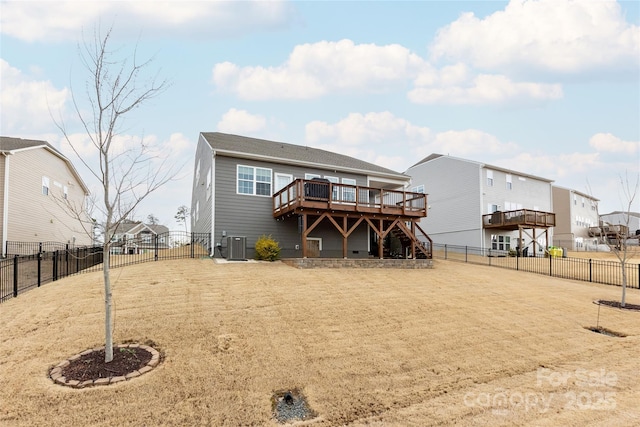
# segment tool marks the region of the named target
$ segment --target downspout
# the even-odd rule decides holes
[[[480,219],[479,217],[480,225],[480,245],[482,250],[486,249],[485,242],[485,232],[483,220],[484,201],[483,192],[484,183],[483,179],[483,167],[481,164],[479,167],[479,187],[480,209]]]
[[[215,257],[215,253],[216,247],[214,231],[215,229],[215,194],[216,196],[215,187],[215,162],[216,154],[215,150],[212,151],[210,172],[211,176],[211,227],[210,231],[211,239],[211,252],[210,256],[213,258]],[[205,195],[205,201],[206,199],[206,193]]]
[[[8,232],[8,214],[9,192],[9,179],[10,153],[2,153],[5,158],[4,173],[3,203],[2,224],[2,258],[6,257],[7,236]]]

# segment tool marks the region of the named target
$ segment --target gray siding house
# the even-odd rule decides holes
[[[542,254],[546,246],[551,244],[551,232],[554,222],[551,180],[512,170],[478,162],[439,154],[432,154],[409,168],[405,173],[412,178],[411,191],[423,191],[429,195],[429,216],[420,220],[422,228],[427,229],[434,243],[489,249],[507,252],[518,247],[519,239],[523,239],[521,249],[527,248],[528,255]]]
[[[408,176],[358,159],[323,150],[297,145],[214,132],[200,134],[195,159],[191,211],[192,231],[199,233],[211,233],[214,256],[228,257],[239,250],[247,251],[240,258],[253,258],[256,239],[263,235],[270,235],[280,244],[282,257],[364,258],[380,247],[372,248],[378,236],[386,236],[384,230],[401,227],[406,234],[408,228],[400,219],[426,214],[426,197],[417,194],[417,201],[409,200],[403,190],[410,180]],[[236,248],[234,242],[241,242],[242,248]],[[373,224],[376,233],[370,232]]]
[[[554,211],[556,215],[556,225],[553,236],[553,245],[571,250],[582,251],[595,248],[598,243],[597,238],[592,235],[590,228],[598,226],[598,199],[578,191],[557,186],[552,186]]]
[[[0,202],[2,217],[0,224],[0,234],[2,238],[2,256],[6,255],[7,241],[34,243],[43,242],[58,242],[79,246],[92,244],[92,228],[89,216],[80,220],[71,215],[66,206],[71,205],[79,209],[84,209],[85,201],[89,191],[70,161],[51,145],[44,141],[5,137],[0,137]]]

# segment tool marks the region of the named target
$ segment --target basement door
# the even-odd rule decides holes
[[[316,258],[320,257],[321,245],[321,239],[319,238],[307,238],[307,257],[310,258]]]

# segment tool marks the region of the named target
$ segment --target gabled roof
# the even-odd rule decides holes
[[[583,192],[581,192],[577,190],[572,189],[556,185],[553,185],[553,188],[561,189],[562,190],[575,193],[576,194],[589,199],[593,201],[600,201],[600,199],[598,199],[593,196]]]
[[[493,165],[475,161],[455,157],[446,155],[446,157],[456,160],[459,161],[476,164],[482,167],[494,170],[529,178],[547,182],[554,182],[554,180],[533,175],[522,172],[509,169]],[[445,156],[441,154],[433,153],[416,163],[409,168],[413,168],[420,165],[441,157],[445,157]]]
[[[169,231],[167,227],[163,225],[155,224],[146,224],[140,221],[135,221],[125,220],[118,224],[114,234],[130,234],[137,235],[145,229],[149,230],[154,234],[159,234],[164,233]]]
[[[305,146],[272,141],[222,133],[216,132],[205,132],[200,133],[217,155],[233,157],[248,158],[263,160],[286,164],[293,164],[311,166],[329,169],[335,169],[384,177],[406,180],[410,179],[407,175],[361,160],[348,156],[320,149],[312,148]]]
[[[37,140],[32,140],[10,137],[0,136],[0,153],[5,154],[11,154],[22,151],[33,149],[42,148],[50,152],[64,161],[68,166],[70,170],[77,180],[85,193],[85,194],[89,194],[89,190],[73,165],[70,160],[49,143],[45,141]]]
[[[627,214],[632,217],[640,218],[640,213],[631,211],[630,212],[622,211],[613,211],[611,212],[606,214],[602,214],[599,216],[604,217],[614,215],[627,215]]]

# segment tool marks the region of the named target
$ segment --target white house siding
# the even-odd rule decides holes
[[[92,243],[92,236],[83,229],[80,223],[63,205],[64,188],[66,187],[68,200],[81,207],[85,206],[85,192],[64,160],[44,148],[35,148],[16,152],[10,156],[7,240],[11,241],[34,242],[52,241],[80,245],[88,245]],[[43,195],[42,188],[43,175],[49,178],[49,195]]]
[[[5,215],[5,180],[6,170],[7,156],[0,154],[0,244],[2,245],[2,249],[0,249],[0,253],[4,254],[6,247],[6,243],[7,237],[5,233],[5,220],[8,220],[8,215]]]
[[[207,189],[207,172],[213,174],[213,152],[210,146],[200,134],[196,152],[192,189],[191,222],[191,231],[198,233],[211,233],[212,229],[212,208],[213,188]],[[212,188],[214,184],[212,180],[211,184]],[[207,196],[209,190],[211,195]]]
[[[525,209],[549,212],[553,212],[552,183],[547,180],[542,180],[525,174],[485,165],[482,169],[480,182],[482,187],[482,204],[483,214],[491,214],[490,207],[496,205],[499,211],[508,211]],[[510,248],[515,249],[519,235],[519,231],[507,231],[487,229],[484,232],[484,247],[490,248],[492,235],[510,237]],[[536,232],[536,240],[543,247],[546,242],[542,234],[542,229]],[[487,171],[491,171],[493,176],[493,185],[489,186],[486,176]],[[552,243],[553,228],[548,228],[548,244]],[[511,189],[507,185],[507,175],[511,175]],[[529,245],[531,238],[525,236],[525,245]],[[534,234],[529,230],[530,235]]]
[[[482,215],[489,213],[492,206],[501,211],[527,209],[552,212],[551,182],[521,173],[462,159],[446,156],[440,156],[411,167],[406,173],[412,177],[412,188],[423,184],[428,195],[428,217],[421,220],[421,227],[427,231],[435,243],[475,247],[491,248],[491,235],[509,236],[515,248],[518,232],[495,230],[484,230],[482,223]],[[493,183],[492,187],[487,184],[487,171],[491,171]],[[507,175],[511,175],[511,188],[507,188]],[[543,233],[537,231],[537,237]]]
[[[479,177],[480,171],[479,164],[471,162],[463,162],[447,156],[442,156],[411,168],[406,173],[412,177],[411,187],[424,186],[429,208],[427,217],[420,220],[420,227],[427,231],[435,243],[457,245],[482,246],[482,212]]]

